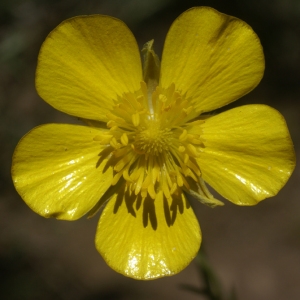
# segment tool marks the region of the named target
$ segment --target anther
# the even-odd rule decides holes
[[[128,144],[128,137],[126,133],[122,133],[124,134],[122,135],[120,141],[121,139],[121,143],[125,146],[129,145]]]
[[[198,157],[199,155],[195,146],[191,144],[188,144],[187,147],[188,152],[194,157]]]
[[[184,142],[187,138],[187,134],[188,136],[187,131],[188,130],[183,130],[182,134],[179,136],[179,140],[180,142]]]
[[[161,94],[160,93],[159,97],[158,97],[161,102],[165,103],[167,101],[167,97],[165,95]]]
[[[113,148],[118,149],[121,147],[121,144],[117,142],[117,141],[114,137],[110,140],[110,144]]]
[[[185,152],[184,159],[184,163],[187,164],[189,160],[189,155],[186,153]]]
[[[135,127],[137,127],[139,125],[140,121],[140,117],[139,113],[135,113],[137,114],[133,114],[132,117],[132,122]]]

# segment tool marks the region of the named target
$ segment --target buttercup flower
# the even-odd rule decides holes
[[[144,61],[143,70],[137,44],[133,35],[122,21],[104,15],[81,16],[66,20],[51,32],[43,44],[39,55],[36,76],[36,87],[40,96],[56,109],[82,119],[87,125],[47,124],[35,128],[22,138],[16,148],[13,158],[12,177],[17,191],[31,209],[42,216],[73,221],[85,215],[91,217],[104,205],[96,235],[96,247],[110,267],[124,275],[138,279],[151,279],[175,274],[187,266],[199,250],[201,239],[200,227],[186,196],[191,195],[203,203],[211,206],[222,205],[207,189],[205,182],[225,198],[238,205],[254,205],[266,198],[276,195],[290,177],[295,165],[295,157],[292,142],[284,118],[275,110],[265,105],[246,105],[218,114],[207,113],[234,101],[251,91],[261,80],[264,70],[264,55],[259,39],[250,27],[242,21],[207,7],[196,7],[185,12],[175,20],[166,37],[161,64],[153,49],[153,41],[148,42],[143,49]]]

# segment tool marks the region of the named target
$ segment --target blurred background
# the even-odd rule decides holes
[[[0,166],[0,299],[62,299],[87,300],[104,299],[207,299],[182,288],[186,283],[200,289],[203,284],[194,261],[180,275],[147,282],[132,280],[116,273],[107,266],[94,247],[94,238],[98,216],[90,220],[84,218],[75,222],[58,221],[54,219],[45,219],[32,212],[25,204],[15,191],[10,176],[11,158],[14,148],[21,137],[31,129],[39,124],[51,122],[74,122],[73,118],[55,110],[40,99],[35,91],[34,80],[38,51],[47,34],[64,19],[83,14],[107,14],[123,20],[134,33],[140,47],[154,37],[156,53],[161,54],[165,36],[171,23],[180,13],[193,6],[210,6],[224,13],[238,17],[251,25],[260,38],[265,51],[266,71],[263,80],[255,90],[229,107],[250,103],[265,103],[281,111],[286,120],[299,157],[300,129],[300,0],[294,0],[226,0],[199,1],[195,0],[83,0],[0,0]],[[239,300],[295,300],[300,299],[300,213],[299,188],[300,170],[298,165],[289,181],[276,197],[267,200],[254,207],[238,207],[227,202],[224,207],[211,209],[200,204],[192,202],[201,225],[205,250],[212,266],[227,293],[234,287]]]

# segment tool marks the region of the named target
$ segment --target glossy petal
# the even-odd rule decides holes
[[[140,88],[140,82],[142,78],[142,73],[139,50],[135,39],[128,27],[121,21],[111,17],[99,15],[76,17],[66,20],[53,30],[46,39],[42,46],[39,56],[36,77],[36,87],[39,94],[44,100],[57,109],[69,114],[88,119],[107,121],[106,114],[113,107],[113,99],[125,92],[133,92]]]
[[[35,128],[22,138],[17,146],[13,157],[12,174],[14,184],[19,194],[32,210],[45,217],[54,217],[58,219],[74,220],[79,218],[85,214],[94,206],[109,187],[112,179],[112,167],[106,167],[107,158],[100,159],[99,154],[102,149],[98,142],[94,142],[93,138],[99,134],[99,130],[88,127],[75,125],[55,124],[48,124]]]
[[[236,204],[241,205],[253,205],[266,198],[276,195],[286,182],[290,176],[295,166],[295,155],[291,139],[283,116],[273,108],[263,105],[247,105],[239,107],[209,118],[202,127],[203,131],[202,137],[205,141],[205,147],[198,160],[202,173],[203,179],[219,193],[226,198]]]
[[[138,279],[153,279],[165,276],[174,275],[186,267],[195,256],[199,248],[201,240],[201,235],[199,225],[191,207],[187,208],[185,203],[182,207],[183,211],[177,213],[175,220],[172,226],[170,217],[166,211],[166,200],[161,197],[155,199],[155,205],[152,199],[146,198],[140,206],[136,203],[140,201],[128,196],[119,195],[119,197],[115,196],[110,200],[101,215],[96,236],[96,247],[110,267],[126,276]],[[185,198],[179,201],[187,202]],[[135,206],[139,206],[138,210]]]
[[[176,19],[170,29],[166,39],[162,57],[160,85],[165,89],[174,82],[177,90],[186,95],[194,104],[197,111],[202,112],[210,111],[225,105],[237,99],[251,91],[261,80],[264,70],[264,57],[260,41],[249,25],[238,19],[218,12],[212,8],[204,7],[195,7],[185,12]]]

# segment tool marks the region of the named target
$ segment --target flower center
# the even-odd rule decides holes
[[[151,119],[146,122],[146,127],[143,127],[137,130],[136,133],[134,144],[136,151],[142,154],[159,156],[163,151],[168,151],[169,149],[172,138],[172,132],[167,128],[161,128],[160,122],[154,119],[154,120]]]
[[[168,89],[156,88],[149,97],[149,92],[146,84],[142,81],[140,90],[135,93],[128,93],[117,99],[113,111],[107,115],[110,120],[106,123],[110,130],[94,138],[112,150],[106,152],[111,154],[110,162],[114,169],[114,177],[112,182],[114,186],[122,176],[127,184],[129,190],[144,198],[148,195],[153,199],[165,196],[168,200],[175,193],[181,193],[181,189],[189,190],[198,184],[201,173],[197,160],[204,146],[201,136],[201,126],[205,120],[195,120],[198,114],[188,101],[175,90],[175,86],[171,85]]]

